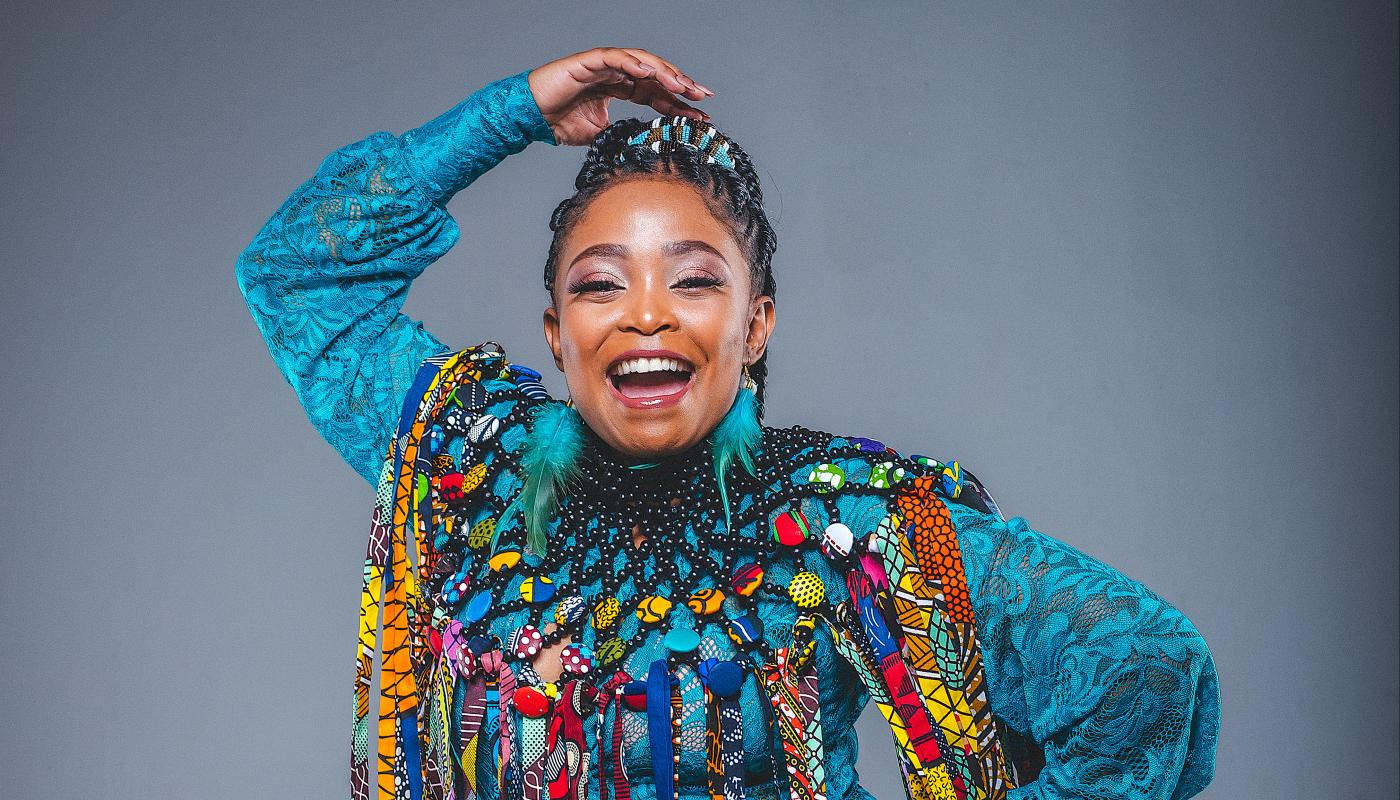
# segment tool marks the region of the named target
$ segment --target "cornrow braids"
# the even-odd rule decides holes
[[[776,236],[764,210],[762,189],[750,157],[737,144],[713,129],[708,129],[705,149],[668,140],[657,143],[661,123],[683,124],[682,118],[672,116],[647,123],[634,118],[616,120],[596,136],[575,179],[576,194],[561,201],[551,214],[549,225],[553,235],[544,271],[544,285],[552,297],[562,243],[594,197],[616,182],[643,175],[667,175],[696,187],[716,218],[724,223],[743,247],[749,264],[751,293],[776,298],[776,284],[772,269],[772,258],[777,246]],[[767,371],[767,350],[748,370],[757,385],[756,395],[761,420],[764,406]],[[630,144],[636,138],[645,138],[648,143]]]

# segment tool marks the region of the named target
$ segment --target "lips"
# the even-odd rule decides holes
[[[677,403],[687,390],[694,375],[694,365],[687,359],[674,351],[658,350],[631,350],[617,357],[608,368],[608,381],[615,395],[624,405],[635,408],[653,408]]]

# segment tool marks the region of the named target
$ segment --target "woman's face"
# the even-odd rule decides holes
[[[752,297],[749,266],[738,242],[691,185],[661,176],[623,179],[597,194],[562,243],[552,306],[544,310],[544,331],[557,367],[563,372],[576,410],[595,433],[622,454],[644,460],[682,451],[705,438],[729,410],[740,385],[742,368],[761,357],[774,324],[774,302],[766,295]]]

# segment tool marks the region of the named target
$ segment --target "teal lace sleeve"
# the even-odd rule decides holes
[[[294,191],[236,262],[236,280],[253,318],[279,368],[317,430],[371,485],[377,482],[379,467],[405,394],[424,358],[450,349],[401,311],[411,282],[458,241],[458,225],[445,209],[447,200],[493,166],[533,141],[556,143],[529,90],[526,71],[487,85],[441,116],[398,137],[383,131],[330,153],[313,176]]]
[[[1188,618],[1146,587],[1078,550],[1034,530],[1020,516],[1007,520],[957,504],[949,504],[962,552],[982,644],[989,697],[998,716],[1017,731],[1030,737],[1044,749],[1045,763],[1036,780],[1010,793],[1012,800],[1076,798],[1103,799],[1177,800],[1198,794],[1213,778],[1220,709],[1216,669],[1204,640]]]

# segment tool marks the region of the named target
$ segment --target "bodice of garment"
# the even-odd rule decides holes
[[[521,73],[488,85],[437,119],[404,134],[377,133],[337,150],[282,204],[237,262],[236,278],[269,351],[317,430],[371,486],[380,486],[382,462],[412,383],[426,358],[453,351],[400,311],[411,282],[457,241],[457,224],[445,209],[447,200],[495,164],[534,141],[554,142]],[[984,660],[988,699],[997,720],[1042,748],[1045,766],[1010,798],[1114,797],[1187,798],[1202,789],[1212,776],[1220,710],[1215,669],[1205,642],[1190,620],[1158,595],[1115,569],[1031,527],[1019,516],[1006,521],[992,510],[949,502]],[[819,636],[816,663],[822,675],[821,705],[831,798],[867,796],[857,780],[854,723],[868,697],[826,639]],[[762,716],[744,716],[745,753],[757,796],[777,796],[777,787],[761,787],[772,766],[772,727]],[[639,800],[648,800],[650,763],[640,726],[632,725],[625,741],[625,760]],[[757,606],[773,638],[791,629],[790,603]],[[842,581],[819,555],[810,563],[839,602]],[[706,793],[694,761],[679,770],[686,792]],[[644,642],[626,666],[631,673],[657,654]],[[682,723],[682,736],[692,740],[700,729],[692,707]],[[506,637],[520,620],[504,613],[491,622]],[[816,529],[826,523],[828,507],[820,503],[808,509]],[[774,581],[790,577],[797,564],[774,562]],[[728,643],[712,630],[702,646],[723,652]],[[881,509],[842,508],[842,517],[881,514]]]
[[[590,608],[603,596],[620,600],[622,621],[615,631],[602,633],[589,624],[575,640],[590,654],[602,654],[609,638],[632,644],[619,666],[628,677],[645,678],[654,662],[666,659],[665,630],[694,630],[702,635],[695,656],[675,669],[681,701],[678,795],[684,798],[708,797],[704,739],[706,727],[705,693],[693,664],[707,659],[732,660],[745,654],[727,635],[726,620],[755,616],[767,651],[790,647],[798,609],[791,601],[761,591],[741,598],[731,586],[732,565],[726,562],[715,581],[701,581],[705,588],[718,586],[725,594],[721,611],[702,617],[686,606],[687,594],[665,576],[668,560],[679,564],[681,574],[696,569],[700,558],[718,565],[725,558],[714,545],[686,554],[669,554],[662,523],[678,523],[687,546],[695,547],[698,532],[720,526],[721,517],[706,447],[637,473],[614,469],[629,485],[685,500],[684,504],[636,511],[640,528],[658,538],[629,549],[628,570],[607,569],[583,585],[573,584],[564,565],[547,574],[557,589],[553,605],[527,606],[490,616],[489,629],[498,641],[509,643],[526,624],[540,630],[557,608],[561,597],[587,596]],[[855,722],[869,698],[849,665],[835,653],[830,636],[818,634],[813,660],[819,679],[822,730],[828,797],[869,797],[857,782]],[[768,540],[773,516],[789,508],[800,513],[814,532],[824,530],[836,513],[859,534],[869,532],[889,511],[885,501],[838,492],[826,502],[811,495],[790,506],[782,503],[780,483],[764,486],[738,475],[731,492],[737,534],[752,541]],[[765,694],[755,677],[744,680],[738,701],[743,713],[746,797],[752,800],[786,797],[781,756]],[[654,776],[645,714],[613,705],[596,726],[587,728],[589,748],[612,757],[607,741],[601,749],[592,737],[609,733],[620,719],[622,734],[621,763],[637,800],[654,798]],[[484,479],[496,499],[465,512],[459,529],[471,530],[487,519],[494,522],[521,486],[518,470],[496,471],[499,453],[518,450],[526,435],[523,424],[498,426],[481,460],[492,468]],[[819,551],[778,548],[763,563],[763,581],[786,587],[800,571],[819,577],[830,606],[847,599],[844,574]],[[869,481],[871,458],[826,458],[826,448],[810,447],[784,465],[787,481],[805,485],[814,465],[829,463],[856,485]],[[463,418],[510,419],[524,415],[515,406],[544,400],[498,399],[493,392],[514,389],[508,380],[483,383],[492,390],[476,407],[464,409]],[[472,587],[450,598],[447,607],[460,619],[481,576],[490,570],[483,555],[472,562],[472,548],[465,548],[467,562],[458,573],[448,571],[439,579],[447,589],[464,576]],[[627,527],[605,517],[589,515],[593,523],[584,541],[590,560],[599,558],[600,545],[631,537]],[[656,593],[672,602],[665,629],[648,628],[632,611],[641,597]],[[536,576],[541,557],[526,551],[519,575],[502,588],[501,597],[517,597],[527,575]],[[469,470],[476,460],[460,437],[452,455],[457,470]],[[818,439],[840,448],[849,440],[817,435]],[[556,532],[549,540],[551,549],[570,543]],[[515,374],[528,380],[536,373],[523,366]],[[764,438],[772,443],[781,433],[769,427]],[[563,497],[563,512],[577,497]]]

